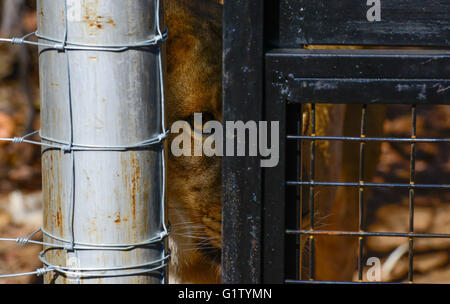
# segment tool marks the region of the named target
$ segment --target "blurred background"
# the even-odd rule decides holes
[[[40,147],[25,144],[0,143],[0,236],[12,238],[25,236],[41,226],[42,218]],[[0,45],[0,138],[22,136],[39,128],[39,97],[37,55],[37,48],[25,46],[14,46],[4,43]],[[408,232],[408,190],[376,189],[367,200],[367,219],[369,231],[400,232]],[[450,239],[417,239],[415,243],[415,258],[414,262],[415,278],[416,282],[441,283],[450,283]],[[450,233],[450,194],[448,190],[417,190],[416,195],[415,232]],[[450,183],[450,154],[449,144],[440,144],[418,143],[417,148],[416,179],[418,183]],[[1,0],[0,5],[0,37],[19,37],[36,29],[35,0]],[[409,171],[410,145],[401,143],[383,143],[381,157],[375,182],[409,182]],[[32,271],[41,266],[37,256],[41,248],[35,245],[21,247],[14,243],[0,243],[0,274]],[[450,138],[450,106],[418,106],[418,137],[427,137]],[[393,105],[388,108],[388,116],[384,124],[385,136],[409,137],[411,133],[411,106]],[[365,257],[380,257],[383,262],[396,249],[408,242],[403,238],[368,238]],[[407,281],[408,260],[407,253],[402,255],[391,269],[383,274],[382,281]],[[29,276],[7,279],[0,279],[0,283],[41,283],[39,278]]]
[[[41,178],[40,159],[40,148],[32,145],[20,144],[0,143],[0,237],[13,238],[20,236],[25,236],[40,227],[42,220]],[[37,52],[36,48],[24,46],[13,46],[4,42],[0,46],[0,138],[22,136],[32,131],[39,129],[39,98]],[[1,0],[0,5],[0,37],[20,37],[29,32],[35,31],[36,25],[35,0]],[[31,246],[21,247],[14,243],[8,243],[0,242],[0,274],[28,271],[41,267],[37,255],[40,250],[39,246]],[[0,279],[0,283],[25,283],[40,282],[36,277],[21,277],[12,279]]]
[[[407,233],[409,229],[409,189],[374,188],[366,201],[368,231],[377,232],[396,232]],[[450,283],[450,238],[414,238],[414,283]],[[437,233],[450,234],[450,189],[416,189],[414,201],[414,232],[419,233]],[[407,282],[409,261],[408,256],[408,242],[407,238],[382,237],[367,238],[366,258],[373,257],[380,257],[384,268],[382,272],[382,280],[391,281]],[[416,183],[427,184],[450,184],[450,143],[416,143]],[[377,169],[377,173],[374,182],[399,183],[409,183],[410,175],[410,165],[411,145],[407,143],[382,143],[380,160]],[[436,138],[450,138],[450,106],[417,106],[417,137]],[[412,123],[411,106],[405,105],[389,105],[387,113],[387,118],[384,124],[384,135],[388,137],[398,137],[407,138],[411,136]],[[394,251],[403,252],[392,267],[387,267],[386,260]]]

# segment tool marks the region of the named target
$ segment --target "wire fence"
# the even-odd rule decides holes
[[[286,180],[286,187],[296,188],[298,192],[304,191],[306,195],[297,195],[297,202],[298,206],[307,205],[310,217],[307,225],[302,223],[305,219],[300,218],[296,229],[286,229],[285,233],[299,239],[304,237],[309,249],[304,255],[305,249],[300,245],[296,257],[300,262],[299,269],[306,269],[305,273],[299,271],[296,278],[286,278],[284,283],[307,283],[334,284],[338,281],[322,281],[317,279],[316,268],[317,238],[327,238],[340,237],[342,242],[347,237],[354,237],[357,241],[357,282],[344,282],[347,283],[371,283],[364,280],[363,275],[365,263],[365,249],[368,238],[377,237],[404,238],[408,242],[400,247],[401,255],[406,254],[408,259],[408,268],[407,279],[408,283],[414,283],[414,262],[415,250],[414,246],[415,240],[423,238],[450,239],[450,233],[419,233],[415,231],[415,198],[419,189],[428,189],[448,191],[450,187],[446,180],[439,183],[430,183],[426,184],[416,183],[417,143],[430,143],[444,145],[450,142],[450,138],[433,138],[417,137],[417,104],[410,105],[410,137],[368,137],[368,109],[371,105],[361,104],[360,137],[338,136],[318,136],[316,131],[319,126],[316,103],[311,103],[310,135],[286,135],[286,141],[299,142],[308,147],[309,157],[309,169],[307,174],[298,174],[297,180]],[[366,203],[369,188],[378,188],[407,189],[408,203],[407,232],[380,232],[368,231],[366,216],[368,207]],[[333,187],[337,188],[350,187],[358,189],[357,202],[357,223],[358,231],[330,230],[320,228],[315,217],[315,211],[320,207],[315,196],[319,191],[318,187]],[[369,182],[367,165],[368,151],[367,144],[377,142],[401,142],[410,146],[409,167],[409,173],[408,182],[402,183],[379,183]],[[315,172],[318,165],[317,159],[318,151],[318,144],[322,141],[356,142],[359,146],[359,154],[354,165],[358,170],[358,182],[330,182],[318,181]],[[298,160],[296,168],[303,168],[305,161]],[[299,127],[296,134],[301,134],[306,132]],[[348,217],[348,221],[355,220]],[[297,248],[289,248],[293,251]],[[303,122],[298,125],[302,126]]]
[[[0,42],[10,43],[14,45],[31,45],[65,53],[67,84],[67,101],[69,112],[69,119],[70,140],[66,141],[46,136],[39,130],[21,137],[7,138],[0,138],[0,141],[18,144],[25,143],[58,150],[71,155],[71,171],[70,192],[68,204],[69,213],[67,222],[70,239],[63,239],[49,233],[42,227],[25,237],[11,238],[0,238],[0,242],[14,242],[21,245],[34,244],[46,247],[39,254],[39,259],[45,266],[34,271],[14,274],[0,274],[0,278],[7,278],[31,275],[41,276],[51,272],[56,272],[64,275],[78,278],[131,276],[152,273],[166,268],[170,255],[163,250],[160,258],[144,263],[128,266],[106,267],[71,267],[54,264],[47,260],[46,255],[53,250],[63,250],[72,252],[78,250],[129,251],[157,244],[161,244],[164,249],[164,241],[170,232],[165,223],[165,156],[163,143],[169,133],[165,121],[163,68],[161,46],[168,38],[168,30],[162,31],[160,25],[160,0],[155,0],[155,27],[157,34],[149,40],[131,44],[97,45],[75,43],[68,40],[68,1],[64,0],[64,19],[65,27],[63,40],[45,36],[37,31],[19,38],[15,37],[7,39],[1,37]],[[71,88],[71,74],[69,56],[69,51],[123,52],[150,47],[156,49],[159,74],[161,121],[160,133],[153,138],[130,145],[88,145],[74,142],[73,102]],[[75,192],[75,164],[74,151],[110,151],[121,152],[139,149],[159,148],[161,166],[162,170],[160,211],[161,225],[159,233],[150,239],[138,243],[122,244],[99,244],[85,243],[77,241],[74,234]],[[40,232],[52,241],[51,243],[32,240]],[[30,37],[37,37],[38,41],[29,41]],[[33,140],[37,135],[42,140]],[[164,274],[162,279],[164,283]]]

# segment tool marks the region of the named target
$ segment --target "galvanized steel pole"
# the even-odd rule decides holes
[[[81,151],[68,149],[64,151],[46,148],[42,150],[43,191],[44,201],[44,242],[67,247],[57,249],[47,248],[45,259],[51,264],[69,271],[70,275],[56,271],[46,274],[44,283],[162,283],[164,266],[154,272],[135,275],[129,275],[158,265],[149,263],[163,259],[165,254],[164,242],[124,249],[123,244],[135,244],[144,242],[161,234],[161,227],[165,227],[161,205],[163,194],[163,150],[157,145],[123,151]],[[127,146],[142,142],[159,135],[163,124],[161,104],[159,47],[138,47],[119,52],[86,50],[56,50],[40,46],[39,53],[41,100],[41,134],[44,139],[53,139],[73,144],[100,146]],[[132,45],[145,41],[157,34],[156,17],[159,0],[38,0],[38,34],[63,42],[67,25],[66,40],[72,43],[92,45]],[[89,268],[100,269],[101,277],[86,277]],[[163,22],[162,3],[159,13]],[[92,247],[82,250],[84,243]]]

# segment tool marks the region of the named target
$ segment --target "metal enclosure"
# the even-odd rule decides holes
[[[450,186],[449,180],[436,184],[417,184],[414,179],[416,143],[421,141],[448,144],[448,138],[417,138],[415,131],[416,105],[450,105],[450,56],[449,43],[450,33],[449,2],[444,0],[422,1],[381,1],[381,22],[371,22],[366,19],[367,1],[347,1],[249,0],[245,1],[224,1],[224,87],[223,120],[263,120],[280,122],[280,160],[277,167],[261,169],[258,157],[223,157],[223,252],[222,259],[224,283],[296,283],[315,282],[314,269],[314,242],[318,236],[352,237],[359,241],[359,259],[357,268],[360,276],[362,270],[361,249],[366,238],[375,236],[402,237],[409,241],[409,280],[413,281],[412,270],[414,254],[414,239],[419,238],[450,238],[448,234],[418,234],[414,232],[414,194],[417,189],[437,189],[447,192]],[[309,200],[309,212],[313,215],[315,194],[318,186],[339,188],[352,187],[359,190],[359,231],[322,231],[312,224],[305,231],[300,228],[300,218],[304,211],[299,205],[298,189],[305,189]],[[372,187],[397,188],[406,190],[409,196],[409,232],[391,235],[366,232],[362,219],[365,189]],[[365,144],[376,141],[405,142],[411,144],[410,181],[404,184],[377,184],[364,181],[364,164]],[[354,137],[337,136],[329,132],[324,139],[313,135],[301,136],[302,108],[322,104],[357,105],[362,109],[361,128]],[[361,148],[354,165],[360,169],[359,181],[338,182],[331,173],[327,182],[315,178],[314,147],[322,139],[333,143],[354,142]],[[411,138],[372,138],[365,133],[366,108],[374,104],[411,104],[412,117]],[[307,237],[311,249],[309,275],[303,279],[299,269],[299,252],[300,236]],[[312,143],[309,152],[312,170],[306,176],[299,174],[301,150],[297,144],[305,142]],[[385,46],[377,49],[338,49],[331,47],[320,50],[306,49],[309,44],[331,45]]]
[[[73,275],[67,275],[57,272],[45,274],[45,283],[162,283],[164,267],[157,271],[138,275],[126,275],[131,272],[151,268],[135,266],[163,259],[165,251],[163,242],[123,250],[123,244],[138,244],[158,236],[164,223],[162,217],[161,202],[163,194],[163,151],[159,145],[113,151],[109,149],[64,151],[48,148],[42,150],[44,213],[44,242],[71,247],[71,243],[92,246],[98,246],[98,250],[68,249],[49,249],[44,256],[50,264],[73,269]],[[59,142],[98,147],[129,146],[157,137],[162,132],[159,47],[136,47],[121,51],[90,50],[57,50],[40,46],[39,51],[41,101],[41,136],[50,143]],[[40,35],[63,41],[67,22],[67,41],[73,44],[100,45],[133,45],[145,41],[158,34],[155,17],[158,12],[163,17],[163,9],[156,13],[158,0],[38,0],[38,31]],[[76,269],[107,269],[118,266],[130,269],[100,271],[105,277],[87,277],[85,272]]]

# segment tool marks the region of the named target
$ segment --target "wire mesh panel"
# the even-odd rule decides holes
[[[433,105],[442,104],[441,109],[448,107],[448,67],[449,53],[445,51],[385,51],[343,50],[339,51],[277,50],[267,54],[266,59],[269,86],[266,90],[266,112],[270,119],[283,121],[281,133],[286,139],[279,145],[284,154],[283,164],[277,168],[268,170],[265,193],[267,198],[266,206],[275,208],[266,217],[266,226],[283,225],[285,236],[280,240],[268,236],[265,243],[274,254],[267,254],[266,271],[278,271],[278,279],[288,283],[327,282],[340,280],[353,281],[349,274],[356,270],[355,282],[368,281],[363,275],[368,257],[365,244],[371,238],[402,238],[407,240],[408,268],[407,282],[414,282],[414,244],[418,238],[450,239],[449,233],[428,233],[415,231],[415,200],[418,191],[439,191],[444,199],[450,190],[448,175],[437,181],[418,181],[416,171],[418,144],[428,144],[449,152],[450,137],[424,133],[417,135],[417,115]],[[371,231],[366,222],[369,207],[373,210],[376,206],[367,206],[367,198],[373,204],[383,205],[383,198],[377,199],[375,189],[396,193],[408,193],[408,231]],[[382,143],[409,145],[409,166],[406,181],[381,181],[374,177]],[[397,110],[387,104],[405,103],[409,109],[408,135],[387,137],[382,131],[386,109]],[[278,186],[283,184],[284,188],[273,194],[273,182]],[[280,264],[276,270],[272,267],[273,263]],[[434,63],[427,67],[423,62]]]
[[[308,196],[305,200],[303,195],[299,195],[297,201],[300,205],[309,204],[309,225],[304,227],[301,216],[297,229],[287,229],[285,233],[300,236],[308,236],[309,253],[307,252],[309,272],[306,276],[309,280],[315,280],[314,266],[316,262],[314,249],[315,237],[331,235],[336,236],[353,236],[358,238],[358,261],[357,265],[358,281],[363,281],[363,271],[365,262],[364,251],[365,240],[369,237],[403,237],[409,241],[408,252],[409,260],[408,281],[413,282],[414,239],[419,238],[450,238],[450,234],[426,233],[414,233],[414,201],[416,189],[434,189],[444,191],[450,189],[448,181],[443,180],[441,184],[427,184],[417,183],[415,178],[416,156],[416,143],[433,143],[443,145],[444,149],[448,151],[449,138],[418,138],[416,134],[417,116],[417,105],[411,105],[411,136],[407,138],[367,137],[367,113],[370,108],[366,103],[361,106],[361,126],[360,137],[348,137],[316,136],[314,132],[316,128],[316,104],[310,104],[312,117],[310,122],[312,135],[287,135],[287,141],[299,141],[303,143],[310,141],[310,157],[309,178],[301,174],[297,180],[286,180],[286,186],[299,188],[297,192],[306,191]],[[365,222],[365,213],[367,193],[368,188],[384,188],[407,189],[409,200],[409,210],[408,214],[409,228],[408,233],[396,232],[376,232],[368,231]],[[358,189],[358,231],[330,231],[317,228],[315,214],[315,197],[319,186],[330,187],[353,187]],[[410,162],[409,183],[376,183],[367,181],[365,166],[366,144],[376,141],[395,142],[406,142],[410,147]],[[315,168],[316,144],[320,141],[332,141],[356,141],[359,145],[359,159],[354,159],[354,166],[358,168],[359,174],[359,180],[351,182],[326,181],[315,181]],[[300,244],[299,258],[301,261],[303,246]],[[302,168],[302,161],[296,161],[296,167]],[[291,279],[287,282],[296,282]],[[300,130],[299,134],[304,133]]]

